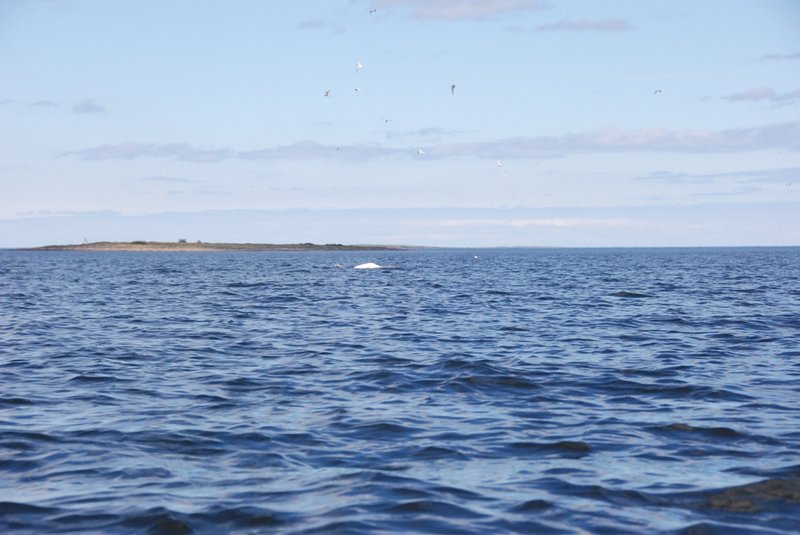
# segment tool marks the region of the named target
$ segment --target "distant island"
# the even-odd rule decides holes
[[[404,250],[409,248],[404,246],[376,245],[355,245],[300,243],[294,244],[233,243],[191,242],[183,240],[175,242],[142,241],[120,242],[111,242],[105,241],[88,243],[61,245],[51,245],[20,249],[28,251],[152,251],[172,251],[176,252],[191,251],[341,251],[381,251]]]

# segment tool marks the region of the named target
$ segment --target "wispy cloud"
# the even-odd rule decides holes
[[[788,184],[800,183],[800,167],[789,167],[787,168],[777,168],[749,170],[729,172],[695,174],[678,172],[660,171],[654,172],[638,178],[644,180],[654,180],[680,184],[688,183],[699,184],[724,182],[731,183],[741,183],[780,184],[788,185]]]
[[[341,34],[346,33],[346,29],[341,26],[334,25],[322,19],[312,19],[310,20],[304,21],[297,24],[296,28],[302,30],[332,30],[336,34]]]
[[[19,212],[17,215],[24,218],[31,217],[71,217],[76,216],[91,217],[122,216],[120,212],[112,210],[37,210],[33,211],[27,211]]]
[[[301,22],[297,26],[298,29],[310,30],[321,29],[326,28],[328,25],[324,20],[320,19],[312,19],[314,20],[309,20]]]
[[[339,146],[327,145],[309,141],[303,141],[292,144],[255,150],[238,151],[225,148],[201,148],[185,143],[139,143],[129,142],[118,144],[108,144],[86,149],[61,153],[60,157],[76,156],[85,160],[131,160],[143,158],[163,158],[198,163],[211,163],[233,159],[256,160],[294,160],[339,158],[360,160],[400,155],[409,149],[401,149],[385,147],[378,145],[355,145]]]
[[[107,144],[82,150],[65,152],[59,156],[77,156],[85,160],[130,160],[142,158],[170,158],[190,162],[206,163],[235,158],[237,153],[229,149],[207,149],[195,147],[186,143],[169,143],[165,144],[153,143],[135,143],[130,142],[118,144]]]
[[[619,218],[600,219],[584,218],[574,218],[554,217],[552,218],[535,218],[531,219],[521,218],[495,219],[484,219],[480,218],[470,219],[448,219],[435,222],[434,225],[446,227],[497,227],[520,228],[543,227],[560,227],[564,228],[587,227],[619,227],[631,224],[628,220]]]
[[[249,160],[280,160],[329,159],[334,158],[355,159],[362,160],[401,155],[409,149],[385,147],[377,144],[366,144],[339,146],[326,145],[310,141],[302,141],[287,145],[249,151],[242,151],[237,153],[236,157]]]
[[[54,101],[50,100],[38,100],[26,104],[30,107],[51,108],[60,107],[60,104]]]
[[[589,19],[571,20],[564,20],[553,23],[541,25],[537,27],[537,31],[565,31],[614,32],[631,31],[635,27],[625,20],[618,18],[609,18],[611,19],[593,20]]]
[[[500,156],[504,158],[530,158],[553,157],[584,153],[617,153],[658,152],[695,153],[730,153],[780,149],[800,152],[800,122],[794,121],[754,127],[719,130],[672,130],[663,128],[640,130],[606,129],[556,136],[521,137],[468,143],[433,144],[425,147],[425,158],[473,157],[494,159]],[[86,160],[130,160],[142,158],[165,158],[198,163],[210,163],[233,159],[264,160],[347,159],[362,161],[370,159],[401,157],[416,157],[416,147],[390,147],[378,144],[368,144],[333,146],[310,141],[302,141],[292,144],[245,151],[226,148],[200,148],[187,143],[132,143],[110,144],[62,153],[62,157],[74,156]]]
[[[200,182],[200,180],[180,177],[156,176],[146,176],[148,177],[143,177],[137,180],[148,182],[155,182],[172,184],[176,184],[180,183],[185,184],[194,184]]]
[[[566,155],[580,153],[653,152],[716,153],[742,152],[772,149],[800,150],[800,122],[785,122],[756,127],[728,129],[719,131],[703,130],[673,130],[662,128],[639,130],[606,129],[556,136],[521,137],[487,142],[441,145],[428,149],[429,157],[462,156],[472,155],[485,158],[493,158],[499,155],[508,158],[531,158]]]
[[[439,127],[427,127],[414,130],[394,130],[386,132],[385,135],[386,139],[399,139],[413,137],[413,138],[434,139],[440,139],[445,136],[467,133],[467,131],[457,130],[451,130]]]
[[[423,20],[457,20],[484,19],[510,13],[525,11],[551,9],[550,2],[539,0],[374,0],[371,5],[377,9],[382,9],[400,8],[410,10],[411,18]]]
[[[106,113],[106,109],[102,106],[98,104],[91,100],[87,100],[78,104],[73,107],[73,111],[78,114],[99,114]]]
[[[776,53],[766,54],[760,58],[763,60],[800,60],[800,51],[795,53],[787,54],[780,54]]]
[[[49,99],[38,99],[40,100],[28,101],[6,100],[0,101],[0,105],[9,105],[14,104],[31,108],[52,109],[65,107],[66,108],[71,107],[74,113],[82,114],[105,113],[107,110],[92,99],[86,99],[80,102],[71,104],[68,102],[61,102]]]
[[[770,87],[761,87],[747,90],[742,92],[728,95],[722,98],[732,101],[758,102],[765,101],[775,104],[786,104],[800,100],[800,89],[788,92],[781,93]]]

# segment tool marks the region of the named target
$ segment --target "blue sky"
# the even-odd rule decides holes
[[[800,3],[793,0],[607,0],[334,0],[216,1],[0,0],[0,248],[104,240],[176,240],[290,242],[392,243],[451,246],[595,246],[800,245]]]

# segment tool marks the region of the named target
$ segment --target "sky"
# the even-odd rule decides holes
[[[0,247],[131,240],[381,244],[470,247],[547,246],[572,247],[800,245],[800,2],[793,0],[272,0],[137,0],[0,0]]]

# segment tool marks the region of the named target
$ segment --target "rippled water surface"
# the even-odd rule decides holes
[[[113,253],[0,251],[0,531],[102,533],[787,533],[800,531],[800,248],[774,249],[556,250],[438,250],[365,253]],[[361,262],[377,262],[387,269],[351,270]]]

